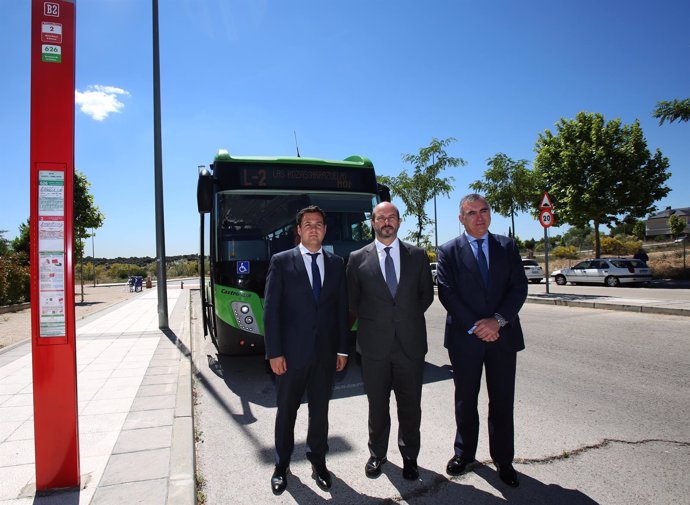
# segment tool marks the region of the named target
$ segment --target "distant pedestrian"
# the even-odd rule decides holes
[[[643,248],[639,248],[632,258],[640,260],[646,265],[649,259],[649,257],[645,250]]]

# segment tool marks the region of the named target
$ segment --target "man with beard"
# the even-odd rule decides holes
[[[357,349],[362,358],[362,374],[369,405],[368,427],[370,457],[365,466],[365,474],[372,479],[379,476],[386,461],[391,423],[389,405],[391,389],[395,393],[398,410],[398,445],[403,458],[403,478],[415,481],[419,476],[417,459],[420,447],[421,398],[425,354],[427,350],[427,339],[424,312],[432,304],[434,293],[429,261],[424,249],[404,243],[396,237],[401,222],[398,209],[391,202],[382,202],[374,208],[371,223],[376,235],[374,242],[350,254],[346,270],[350,313],[358,318]]]

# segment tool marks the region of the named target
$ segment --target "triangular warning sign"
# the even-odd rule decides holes
[[[544,192],[541,202],[539,206],[540,209],[552,209],[553,207],[549,198],[548,192]]]

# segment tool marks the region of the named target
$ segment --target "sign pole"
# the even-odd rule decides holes
[[[546,294],[550,294],[549,277],[549,252],[550,246],[548,238],[548,227],[544,227],[544,241],[545,245],[544,249],[545,253],[545,262],[546,284]]]
[[[546,294],[550,294],[549,277],[549,251],[548,228],[553,225],[554,220],[552,211],[554,210],[548,192],[544,191],[541,202],[539,206],[540,211],[539,220],[544,229],[544,246],[545,256],[546,290]]]
[[[31,126],[30,157],[30,273],[35,457],[36,461],[36,488],[38,492],[54,489],[79,487],[80,483],[74,293],[74,233],[73,218],[75,38],[75,0],[32,0],[31,43]]]

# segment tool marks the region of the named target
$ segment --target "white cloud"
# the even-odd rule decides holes
[[[80,106],[81,111],[90,116],[97,121],[101,121],[108,117],[109,114],[119,112],[124,108],[124,104],[117,97],[121,95],[129,96],[129,92],[123,89],[113,86],[91,85],[84,91],[75,91],[75,103]]]

